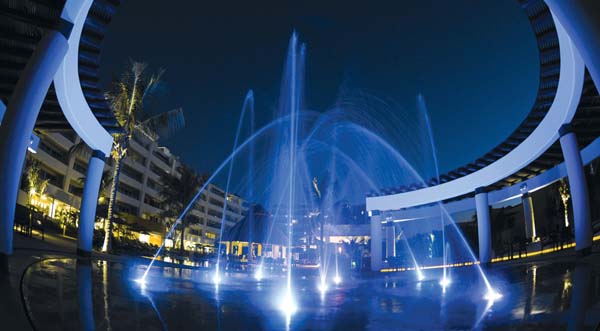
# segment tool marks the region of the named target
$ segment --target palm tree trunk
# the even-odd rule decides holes
[[[112,247],[113,227],[114,213],[116,205],[117,196],[121,166],[124,159],[123,157],[115,157],[115,163],[113,171],[113,180],[110,193],[110,197],[107,214],[107,219],[104,225],[105,235],[104,242],[102,248],[102,252],[110,253]]]
[[[184,222],[182,220],[181,225],[181,235],[180,250],[183,255],[184,249],[184,237],[186,226]]]

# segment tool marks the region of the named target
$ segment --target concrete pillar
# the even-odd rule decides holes
[[[568,175],[571,199],[573,208],[574,230],[575,233],[576,251],[582,254],[586,254],[591,251],[592,239],[593,235],[592,231],[589,198],[586,180],[581,157],[576,138],[570,125],[564,125],[559,129],[560,139],[560,143],[562,150]]]
[[[524,213],[525,229],[526,240],[529,242],[533,242],[537,236],[536,232],[534,212],[532,201],[532,198],[530,197],[528,192],[522,193],[522,201]]]
[[[491,262],[492,252],[491,225],[490,208],[489,210],[488,194],[483,187],[481,187],[476,189],[475,194],[476,192],[475,198],[477,217],[478,236],[479,248],[479,260],[481,264],[483,264]]]
[[[558,19],[563,26],[579,52],[597,88],[600,86],[600,2],[596,0],[545,0],[552,12]]]
[[[371,211],[372,215],[370,218],[370,228],[371,242],[370,246],[371,250],[371,270],[378,272],[382,267],[382,231],[381,216],[379,211]]]
[[[94,150],[89,160],[84,188],[81,202],[80,213],[80,220],[78,230],[78,238],[77,255],[87,257],[91,256],[93,240],[94,223],[96,215],[96,210],[98,203],[98,197],[103,171],[105,164],[105,157],[104,153],[98,150]]]
[[[0,198],[0,251],[0,257],[4,262],[13,250],[13,231],[15,208],[20,180],[27,147],[38,115],[52,80],[68,49],[68,39],[72,26],[68,21],[62,20],[56,29],[48,30],[40,41],[20,76],[9,103],[0,130]]]
[[[78,297],[79,319],[81,324],[80,326],[80,330],[89,331],[95,330],[94,316],[93,311],[92,284],[92,268],[90,260],[77,260],[76,264]]]
[[[388,258],[392,258],[396,256],[396,236],[395,227],[394,223],[390,221],[390,222],[386,223],[385,229],[386,237],[386,259]]]

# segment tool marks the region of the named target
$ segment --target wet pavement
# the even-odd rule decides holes
[[[425,270],[426,280],[418,283],[414,274],[406,273],[393,277],[356,280],[345,279],[338,287],[333,286],[323,295],[317,290],[316,278],[294,278],[293,283],[297,312],[289,317],[279,309],[285,290],[286,279],[278,277],[257,281],[249,275],[224,275],[218,288],[212,282],[212,274],[205,271],[164,267],[152,269],[144,287],[135,281],[143,272],[145,266],[101,261],[83,262],[68,258],[42,260],[29,267],[23,276],[22,293],[27,313],[36,330],[326,330],[507,330],[593,330],[600,322],[600,267],[591,264],[570,262],[550,262],[526,263],[487,270],[490,283],[503,297],[493,302],[484,299],[486,287],[475,266],[451,269],[452,284],[444,291],[438,283],[440,270]]]

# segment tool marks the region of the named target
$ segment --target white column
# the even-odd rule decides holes
[[[27,147],[37,117],[55,73],[68,49],[67,39],[72,25],[68,22],[61,20],[57,30],[48,30],[40,41],[20,76],[7,108],[0,130],[0,198],[0,250],[0,255],[4,255],[3,261],[13,250],[13,233],[14,217],[19,185]]]
[[[600,86],[600,2],[596,0],[545,0],[552,12],[558,19],[575,45],[588,69],[597,88]]]
[[[566,166],[573,209],[574,228],[576,247],[576,251],[585,254],[591,251],[592,239],[592,231],[588,190],[581,157],[576,138],[570,125],[563,125],[559,131],[560,137],[560,142]]]
[[[386,258],[395,257],[396,255],[396,242],[395,237],[396,239],[395,228],[394,223],[390,221],[390,222],[386,223],[385,229],[386,235]]]
[[[534,212],[532,201],[532,199],[527,192],[522,194],[522,201],[524,213],[525,229],[526,234],[526,238],[528,242],[533,242],[537,236],[536,232]]]
[[[372,215],[370,218],[371,246],[371,270],[378,272],[382,267],[382,230],[381,217],[378,211],[371,211]]]
[[[475,198],[477,217],[478,236],[479,248],[479,260],[481,264],[489,263],[491,260],[492,245],[491,244],[491,222],[488,198],[488,194],[483,187],[481,187],[476,189],[475,194],[476,192]]]
[[[78,230],[78,239],[77,254],[81,256],[88,257],[91,255],[92,249],[94,225],[100,185],[105,164],[105,157],[104,153],[98,150],[94,150],[89,160],[84,188],[81,202],[80,213],[80,220]]]

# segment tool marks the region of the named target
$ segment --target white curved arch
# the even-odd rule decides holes
[[[584,74],[584,64],[579,53],[564,29],[554,14],[553,15],[560,46],[560,73],[556,96],[547,114],[533,132],[520,144],[504,156],[487,166],[475,172],[445,183],[409,192],[377,197],[369,197],[366,201],[366,210],[396,210],[440,201],[472,192],[477,188],[488,186],[509,176],[531,163],[552,145],[558,137],[558,130],[562,125],[571,121],[576,111],[582,93]]]
[[[488,193],[488,202],[490,206],[512,199],[516,198],[522,195],[521,187],[525,184],[529,193],[542,189],[567,176],[567,170],[564,162],[549,169],[538,175],[525,181],[497,190]],[[439,217],[439,206],[436,204],[394,211],[390,212],[392,218],[397,222],[414,220],[432,217]],[[455,201],[445,203],[444,207],[447,212],[451,214],[467,211],[475,211],[475,199],[470,197]],[[600,138],[598,138],[581,150],[582,161],[584,166],[587,165],[600,156]]]
[[[78,69],[79,46],[82,30],[93,0],[67,0],[60,17],[74,24],[68,41],[69,47],[68,51],[62,63],[54,76],[54,82],[57,98],[64,114],[70,124],[83,141],[93,149],[102,151],[105,155],[109,155],[112,148],[113,138],[96,119],[85,98],[81,86]]]

